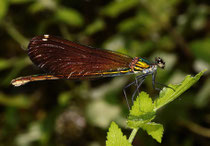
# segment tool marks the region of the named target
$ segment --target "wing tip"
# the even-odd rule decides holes
[[[44,42],[49,41],[47,40],[51,37],[50,36],[49,34],[43,34],[45,35],[41,35],[33,37],[30,41],[28,46],[28,50],[29,50],[38,44],[43,41]]]

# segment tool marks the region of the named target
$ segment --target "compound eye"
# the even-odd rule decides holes
[[[162,62],[162,59],[160,57],[156,57],[155,60],[156,63],[158,63]]]
[[[159,65],[157,66],[164,69],[165,65],[165,62],[159,57],[158,56],[155,60],[157,65]]]
[[[162,63],[164,61],[160,58],[158,58],[158,63]]]

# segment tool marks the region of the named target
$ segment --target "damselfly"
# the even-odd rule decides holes
[[[136,84],[137,87],[135,91],[132,96],[132,102],[135,95],[143,82],[148,75],[152,75],[152,84],[155,89],[155,79],[158,66],[164,70],[165,62],[159,57],[156,58],[154,63],[150,63],[150,62],[142,58],[136,57],[133,58],[123,54],[117,52],[101,49],[95,48],[88,46],[83,45],[70,41],[53,36],[49,35],[35,36],[30,42],[28,46],[28,54],[31,60],[34,64],[48,73],[47,75],[34,75],[16,78],[11,81],[12,85],[16,86],[20,86],[25,84],[29,82],[46,80],[67,79],[90,79],[106,77],[111,77],[125,75],[142,73],[141,75],[137,76],[135,81],[127,85],[123,90],[128,106],[129,106],[125,90],[132,85]]]

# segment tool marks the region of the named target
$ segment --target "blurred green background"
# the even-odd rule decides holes
[[[123,132],[128,136],[130,132],[125,123],[128,111],[122,90],[125,85],[134,80],[135,76],[128,76],[112,78],[106,78],[94,81],[77,81],[67,80],[36,82],[19,87],[13,87],[9,84],[12,79],[20,76],[44,73],[32,64],[27,55],[27,46],[30,39],[36,35],[49,34],[59,36],[71,40],[96,47],[117,51],[133,56],[145,57],[147,59],[153,61],[156,56],[162,57],[166,62],[166,66],[165,70],[159,70],[157,76],[157,81],[165,84],[172,83],[180,83],[188,73],[194,75],[205,68],[209,69],[198,83],[181,96],[181,98],[168,105],[160,110],[155,121],[163,124],[165,129],[162,144],[174,146],[181,145],[187,146],[196,145],[210,145],[210,57],[210,11],[209,0],[184,0],[186,1],[177,0],[90,0],[0,0],[0,122],[0,145],[23,146],[54,145],[58,146],[75,145],[100,146],[105,144],[107,129],[111,121],[114,121],[124,129]],[[140,130],[135,139],[133,144],[142,146],[155,145],[160,145],[143,131]],[[140,89],[147,92],[155,99],[159,93],[152,88],[151,77],[148,77]],[[128,91],[128,96],[130,97],[135,87],[131,87]]]

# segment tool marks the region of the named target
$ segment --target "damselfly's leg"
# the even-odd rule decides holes
[[[137,89],[140,87],[138,83],[139,80],[143,80],[141,79],[144,78],[148,75],[146,74],[142,74],[144,75],[137,76],[135,81],[132,82],[127,85],[123,88],[123,92],[126,99],[126,102],[128,106],[128,107],[130,111],[130,107],[126,92],[126,89],[134,84],[138,84],[137,85]],[[135,95],[137,91],[135,91],[135,93],[134,96]],[[133,98],[132,100],[133,103]],[[133,97],[133,95],[131,96]],[[137,83],[136,82],[137,80]],[[141,84],[142,84],[142,83],[141,82]],[[139,86],[139,87],[138,88],[138,86]]]
[[[139,87],[138,86],[138,80],[139,79],[135,78],[136,83],[136,87]],[[138,92],[139,95],[139,90],[137,90]],[[137,88],[137,89],[138,89],[139,88]],[[133,96],[133,95],[132,94],[132,96]]]
[[[158,90],[162,90],[160,88],[156,88],[155,85],[156,81],[155,83],[156,77],[156,72],[157,74],[156,70],[154,73],[153,71],[152,78],[152,85],[154,89],[160,91]]]
[[[140,81],[144,78],[145,80],[145,77],[149,75],[149,73],[145,74],[143,74],[136,77],[135,79],[136,83],[136,87],[138,87],[139,82]],[[138,92],[139,95],[139,90],[137,90]],[[140,88],[136,88],[138,89]],[[142,83],[141,82],[141,84],[142,84]]]
[[[161,86],[172,89],[174,92],[175,90],[175,89],[171,87],[158,82],[155,82],[155,84],[161,85]]]
[[[126,92],[126,89],[136,83],[136,81],[134,81],[130,83],[123,88],[123,91],[126,101],[127,104],[130,111],[130,107],[129,103]]]
[[[156,88],[155,85],[156,84],[158,84],[164,87],[172,89],[174,92],[175,90],[173,88],[163,84],[156,82],[156,73],[155,71],[152,75],[152,84],[154,89],[156,90],[160,90],[160,88]]]
[[[142,84],[144,81],[146,77],[145,76],[137,80],[139,81],[139,82],[136,89],[132,95],[132,104],[134,102],[134,98],[137,92],[139,92],[139,89]]]

